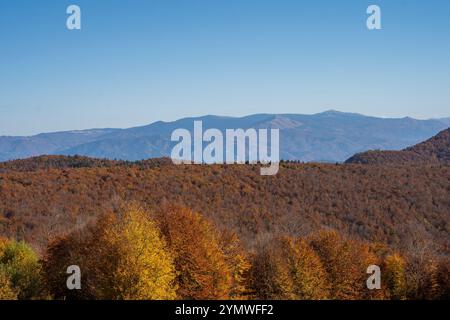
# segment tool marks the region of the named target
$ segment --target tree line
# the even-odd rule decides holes
[[[217,227],[213,221],[187,207],[173,204],[164,204],[157,210],[149,210],[134,202],[121,205],[119,210],[102,214],[89,223],[53,237],[39,255],[26,242],[3,238],[0,242],[0,299],[164,299],[418,299],[449,299],[449,259],[423,255],[413,256],[402,253],[382,243],[364,241],[347,237],[329,228],[317,231],[301,237],[268,234],[259,236],[251,248],[245,246],[234,231]],[[369,290],[366,285],[367,267],[374,264],[381,267],[381,290]],[[67,285],[67,266],[78,265],[81,271],[81,290],[70,290]]]

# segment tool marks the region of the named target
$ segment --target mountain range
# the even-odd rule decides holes
[[[390,150],[400,150],[430,138],[450,126],[450,118],[423,120],[419,120],[408,117],[402,118],[380,118],[330,110],[312,115],[294,114],[258,114],[241,117],[230,117],[209,115],[200,117],[185,118],[171,122],[158,121],[148,125],[123,129],[108,128],[45,133],[32,136],[0,136],[0,161],[4,161],[42,155],[80,155],[98,158],[130,160],[137,160],[169,156],[174,143],[169,140],[174,129],[183,128],[193,131],[193,122],[202,120],[204,129],[213,128],[221,129],[276,128],[280,130],[280,158],[287,160],[338,162],[344,161],[356,153],[377,149]]]

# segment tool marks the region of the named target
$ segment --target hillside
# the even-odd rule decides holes
[[[93,129],[89,130],[70,131],[49,133],[44,133],[28,137],[0,136],[0,161],[23,158],[47,154],[56,154],[63,150],[64,150],[73,146],[95,141],[106,135],[115,131],[115,129]]]
[[[277,176],[261,177],[257,166],[236,165],[226,166],[187,165],[177,166],[168,164],[145,167],[137,164],[83,168],[48,169],[24,172],[8,170],[0,174],[0,235],[26,240],[41,250],[52,237],[84,225],[102,213],[115,210],[124,202],[135,201],[157,212],[160,205],[164,203],[182,204],[212,219],[219,228],[235,230],[243,240],[246,246],[251,248],[259,237],[270,234],[305,235],[318,230],[330,228],[354,237],[388,244],[398,248],[409,247],[417,238],[432,243],[437,251],[444,253],[449,244],[450,198],[450,174],[448,166],[429,166],[425,167],[304,164],[283,163]]]
[[[169,140],[173,129],[184,128],[192,131],[194,121],[202,120],[204,129],[215,128],[222,130],[235,128],[280,128],[280,158],[286,160],[341,162],[358,152],[374,149],[399,150],[429,138],[448,126],[440,120],[416,120],[408,117],[395,119],[370,117],[353,113],[347,113],[331,110],[313,115],[291,114],[258,114],[242,117],[207,116],[192,118],[186,118],[171,122],[160,121],[144,126],[125,129],[99,129],[49,133],[28,137],[0,137],[0,161],[47,155],[79,155],[97,158],[117,159],[130,161],[169,156],[174,143]]]
[[[52,155],[46,156],[33,157],[25,159],[13,160],[0,163],[0,173],[9,172],[27,172],[43,170],[58,169],[83,168],[109,168],[134,165],[143,168],[149,168],[172,164],[172,161],[168,158],[156,158],[133,162],[118,160],[111,160],[85,157],[83,156],[63,156]]]
[[[447,129],[440,132],[440,133],[426,141],[399,151],[370,151],[354,155],[345,162],[349,163],[399,165],[415,165],[438,164],[450,164],[450,128]]]
[[[450,126],[450,117],[446,117],[448,118],[444,118],[436,119],[439,121],[447,125],[448,126]]]

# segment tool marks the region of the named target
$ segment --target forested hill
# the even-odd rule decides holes
[[[0,163],[0,173],[11,171],[22,172],[38,171],[39,170],[81,168],[108,168],[128,166],[136,166],[142,168],[149,168],[172,164],[172,161],[168,158],[157,158],[131,162],[132,161],[102,159],[79,156],[78,155],[72,156],[45,155],[43,156],[34,157],[23,159],[13,160]]]
[[[220,229],[236,230],[246,245],[250,248],[259,237],[272,234],[303,235],[322,229],[334,229],[341,233],[367,240],[386,243],[396,247],[410,246],[417,239],[430,241],[440,253],[449,246],[450,199],[450,167],[441,165],[435,166],[380,166],[282,163],[278,175],[269,177],[260,175],[258,166],[240,165],[166,165],[149,166],[125,165],[100,167],[51,169],[22,172],[9,170],[0,174],[0,235],[28,241],[38,248],[44,248],[51,237],[79,227],[92,220],[102,213],[116,210],[123,202],[137,202],[157,213],[162,203],[182,204],[213,220]]]
[[[258,238],[269,234],[304,235],[324,229],[333,229],[344,234],[375,242],[381,242],[400,248],[411,246],[417,238],[433,243],[434,249],[442,253],[448,250],[450,223],[450,168],[449,164],[450,128],[427,141],[398,152],[372,152],[353,156],[346,164],[282,163],[278,174],[271,177],[260,176],[258,165],[173,165],[169,158],[152,159],[134,162],[99,159],[77,156],[44,156],[0,163],[0,235],[27,240],[39,248],[44,248],[50,238],[83,225],[103,213],[116,210],[122,203],[137,202],[157,212],[162,203],[181,204],[213,220],[219,228],[236,231],[250,249]]]
[[[450,164],[450,128],[442,131],[435,136],[426,141],[399,151],[370,151],[357,154],[348,159],[345,163],[377,164],[400,165],[415,165],[438,164]]]

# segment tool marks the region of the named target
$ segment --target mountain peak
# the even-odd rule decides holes
[[[330,116],[363,116],[363,115],[356,113],[347,112],[339,111],[334,109],[330,109],[323,112],[318,113],[315,115]]]
[[[331,109],[327,110],[321,113],[322,114],[345,114],[345,112],[339,111],[334,109]]]
[[[278,114],[275,114],[271,120],[261,122],[258,126],[260,128],[282,129],[290,129],[298,127],[302,125],[302,123],[296,120],[292,119],[287,116]]]

